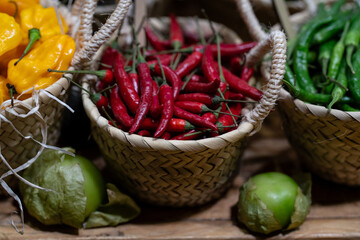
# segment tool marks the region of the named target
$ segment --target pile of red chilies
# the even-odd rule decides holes
[[[109,119],[109,123],[131,134],[173,140],[190,140],[216,136],[232,130],[237,126],[245,100],[249,98],[258,102],[262,96],[262,92],[256,88],[247,84],[255,69],[243,66],[244,54],[256,45],[256,41],[237,44],[202,44],[190,42],[194,37],[184,34],[175,16],[171,14],[169,28],[169,40],[163,40],[148,26],[144,27],[148,43],[153,49],[144,51],[134,50],[128,59],[116,49],[109,47],[105,50],[101,60],[101,69],[107,70],[107,75],[98,82],[96,88],[97,92],[102,91],[101,98],[95,102],[101,113]],[[219,65],[217,59],[219,46],[222,64],[222,71],[225,81],[221,81]],[[104,91],[105,87],[112,86],[110,90]],[[177,65],[175,60],[180,60]]]

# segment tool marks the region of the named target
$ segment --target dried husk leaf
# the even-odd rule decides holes
[[[53,190],[54,191],[45,191],[30,187],[20,183],[20,189],[24,203],[29,213],[42,223],[46,225],[61,224],[66,224],[77,228],[81,227],[85,219],[86,199],[84,188],[84,177],[80,166],[77,164],[62,166],[59,162],[63,161],[65,156],[63,152],[51,150],[46,150],[28,169],[24,171],[23,177],[33,183],[42,187]]]
[[[277,219],[274,216],[273,212],[266,207],[265,203],[263,203],[254,191],[256,188],[255,184],[249,179],[240,189],[240,194],[238,204],[238,220],[247,226],[248,229],[255,232],[266,234],[282,229],[281,225]]]
[[[95,211],[91,213],[89,217],[86,221],[83,226],[85,228],[89,228],[111,226],[115,226],[121,223],[127,222],[138,216],[140,213],[140,209],[136,203],[128,196],[122,193],[117,189],[115,185],[111,184],[107,184],[107,189],[108,203],[101,206]]]
[[[294,179],[298,184],[299,185],[298,192],[295,203],[295,208],[294,212],[291,217],[291,222],[289,226],[288,226],[286,230],[288,230],[293,229],[298,227],[305,221],[306,217],[310,211],[311,201],[311,187],[312,185],[311,178],[310,174],[301,174],[294,178]]]

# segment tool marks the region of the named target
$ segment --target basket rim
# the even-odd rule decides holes
[[[82,91],[82,97],[84,108],[92,123],[96,125],[99,128],[107,132],[110,136],[122,141],[127,144],[143,149],[147,149],[167,151],[180,151],[181,148],[185,146],[193,151],[199,151],[208,148],[215,150],[220,149],[245,137],[254,129],[254,125],[248,122],[242,121],[236,129],[227,133],[214,137],[196,140],[165,140],[160,138],[146,137],[135,134],[130,134],[109,124],[107,119],[100,114],[95,105],[90,99],[88,93]],[[83,83],[84,89],[89,89],[89,83]]]
[[[333,116],[343,121],[350,121],[355,120],[360,122],[360,111],[344,111],[337,109],[332,109],[329,111],[326,107],[319,105],[308,103],[301,100],[297,98],[294,98],[288,91],[283,88],[282,88],[280,92],[280,94],[279,101],[283,101],[286,103],[293,103],[297,108],[297,109],[306,114],[311,114],[317,117],[326,117]]]

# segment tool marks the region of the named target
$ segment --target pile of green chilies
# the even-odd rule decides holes
[[[303,26],[296,37],[288,42],[288,58],[284,80],[285,87],[295,97],[305,102],[325,106],[330,110],[334,108],[346,111],[360,111],[360,18],[359,6],[355,5],[349,10],[343,10],[346,0],[339,0],[327,9],[323,4],[319,5],[317,16],[316,16]]]

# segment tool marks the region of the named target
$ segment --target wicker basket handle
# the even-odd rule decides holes
[[[249,1],[250,0],[236,0],[238,10],[239,10],[240,14],[246,25],[252,38],[253,38],[257,41],[259,41],[266,38],[268,35],[263,29],[257,18]],[[315,14],[317,10],[317,6],[314,0],[304,0],[307,9],[311,14]]]
[[[117,5],[114,11],[103,26],[92,36],[90,25],[84,26],[82,34],[83,40],[86,41],[81,49],[74,56],[72,61],[72,65],[76,68],[80,67],[86,63],[91,64],[89,60],[93,57],[100,47],[108,41],[113,33],[119,28],[123,21],[132,2],[131,0],[121,0]],[[82,17],[86,24],[92,22],[92,8],[97,1],[95,0],[83,0],[89,3],[87,4],[83,4],[89,6],[89,11],[82,12],[88,15]],[[84,67],[90,67],[89,66]]]
[[[259,104],[255,108],[245,115],[245,121],[249,122],[257,127],[259,127],[262,122],[271,111],[279,95],[282,84],[282,80],[285,72],[286,54],[286,38],[285,34],[281,31],[273,31],[264,39],[259,42],[259,44],[250,51],[247,56],[247,64],[251,66],[258,62],[263,58],[265,54],[272,50],[272,56],[271,65],[270,76],[267,82],[263,96]]]

